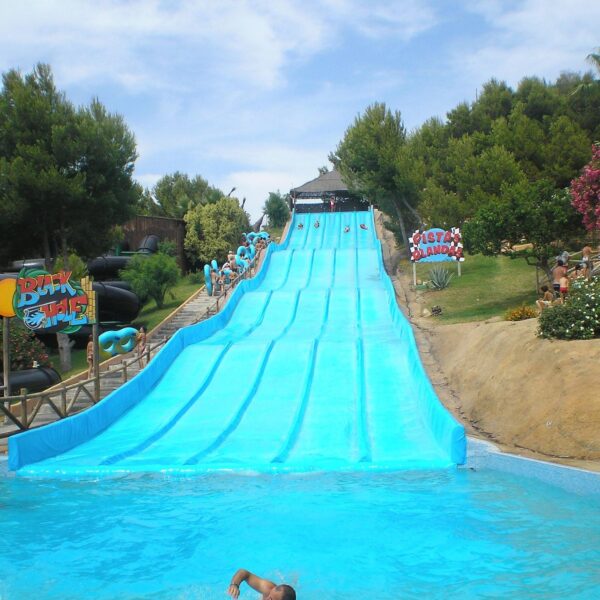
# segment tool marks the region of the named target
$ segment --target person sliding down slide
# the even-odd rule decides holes
[[[316,220],[314,224],[315,229],[316,228],[319,228],[320,224],[319,220]]]
[[[360,228],[364,230],[368,230],[368,227],[363,223],[364,224],[360,224]]]
[[[303,229],[304,225],[303,223],[299,223],[298,225],[298,229],[301,230]]]
[[[348,233],[350,231],[350,227],[346,225],[344,228],[344,233]]]

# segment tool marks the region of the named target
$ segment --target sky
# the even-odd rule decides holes
[[[385,102],[390,109],[400,111],[407,131],[415,129],[432,116],[442,117],[462,101],[473,102],[480,87],[494,77],[515,87],[523,77],[534,75],[552,81],[564,71],[584,72],[591,68],[584,58],[600,45],[600,2],[589,0],[201,0],[180,1],[140,0],[0,0],[0,72],[15,68],[26,74],[39,62],[51,64],[57,85],[75,105],[87,104],[96,97],[112,112],[121,114],[136,137],[138,153],[134,178],[150,189],[161,176],[178,171],[203,178],[226,193],[235,186],[233,196],[246,199],[245,207],[255,220],[270,191],[286,192],[316,177],[354,119],[374,102]]]

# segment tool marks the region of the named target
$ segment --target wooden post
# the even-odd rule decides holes
[[[11,392],[10,385],[10,347],[9,343],[10,335],[10,317],[3,317],[3,386],[4,384],[3,396],[6,397],[10,396]]]
[[[61,409],[64,417],[68,416],[67,415],[67,391],[65,387],[63,386],[61,390]]]
[[[98,298],[96,294],[94,322],[92,326],[93,344],[93,366],[94,388],[94,398],[97,403],[100,399],[100,366],[99,361],[100,357],[99,346],[99,307]]]
[[[417,283],[416,268],[416,262],[413,261],[412,265],[413,267],[413,284],[416,288]]]
[[[127,381],[127,362],[125,359],[123,362],[123,375],[122,379],[123,383],[126,383]]]
[[[20,393],[22,397],[20,401],[21,407],[21,421],[24,425],[26,430],[28,427],[28,420],[27,397],[27,388],[21,388]]]

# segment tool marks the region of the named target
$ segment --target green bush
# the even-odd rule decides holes
[[[19,370],[31,368],[34,361],[38,362],[40,366],[47,367],[52,367],[45,345],[29,330],[19,321],[15,318],[10,321],[10,370]],[[3,327],[0,321],[0,347],[3,339]],[[3,367],[3,358],[0,352],[0,372]]]
[[[538,334],[542,337],[562,339],[591,339],[600,336],[600,279],[589,281],[583,281],[574,283],[564,304],[553,306],[546,309],[540,314]]]
[[[63,270],[72,272],[71,279],[78,281],[87,275],[87,264],[75,253],[70,253],[67,258],[67,264],[65,265],[62,256],[57,257],[54,267],[54,271],[52,272]]]
[[[199,271],[194,271],[196,272],[191,272],[186,276],[186,280],[191,284],[204,284],[205,280],[205,276],[203,272]]]
[[[517,308],[508,310],[505,314],[505,320],[510,321],[519,321],[537,317],[538,313],[536,309],[531,307],[524,304]]]
[[[166,293],[178,282],[180,275],[176,259],[165,254],[160,253],[150,256],[136,255],[132,258],[127,268],[120,272],[122,279],[130,283],[133,290],[143,303],[150,298],[154,299],[158,308],[163,308]]]
[[[446,288],[449,284],[453,276],[447,269],[441,266],[437,266],[429,270],[429,276],[431,284],[434,289],[440,290]]]
[[[159,242],[158,247],[158,252],[162,254],[167,254],[165,255],[176,257],[177,255],[177,247],[175,242],[171,240],[164,240]]]

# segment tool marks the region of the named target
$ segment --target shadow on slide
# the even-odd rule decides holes
[[[146,472],[202,472],[221,470],[276,472],[342,471],[446,468],[465,461],[465,431],[440,404],[420,362],[412,331],[396,305],[392,284],[384,270],[371,212],[324,214],[295,214],[288,237],[281,245],[270,244],[262,270],[255,278],[242,282],[218,316],[177,332],[146,369],[91,409],[65,420],[9,438],[9,467],[25,475],[72,476]]]

